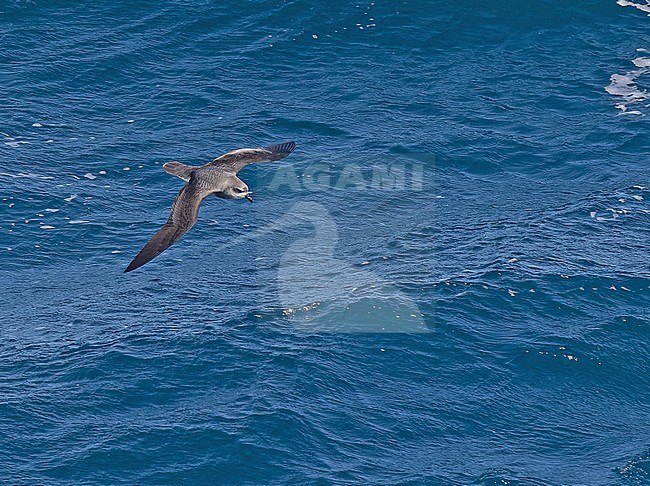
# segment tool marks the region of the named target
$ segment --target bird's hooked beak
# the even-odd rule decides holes
[[[248,193],[244,196],[248,201],[252,203],[253,201],[252,197],[250,196],[251,192]]]

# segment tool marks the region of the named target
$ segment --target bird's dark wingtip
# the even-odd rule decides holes
[[[126,268],[125,268],[123,273],[128,273],[141,267],[145,264],[149,262],[153,257],[149,258],[150,259],[144,258],[141,257],[143,256],[139,253],[129,264]]]
[[[157,256],[159,253],[151,255],[152,254],[147,254],[143,255],[141,251],[125,269],[123,273],[128,273],[139,268],[143,266]]]
[[[297,144],[293,141],[267,146],[262,148],[267,151],[272,152],[278,158],[274,158],[274,160],[285,157],[292,153],[295,149],[296,145]]]

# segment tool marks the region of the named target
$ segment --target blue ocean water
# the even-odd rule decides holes
[[[317,5],[304,0],[240,2],[88,2],[73,4],[17,0],[0,3],[0,478],[10,484],[63,484],[650,484],[650,309],[649,207],[650,21],[648,0],[587,2],[330,2]],[[254,191],[254,203],[207,198],[196,226],[173,247],[141,269],[125,275],[123,269],[164,221],[181,182],[161,170],[167,160],[200,165],[231,149],[264,145],[295,139],[297,151],[277,163],[250,165],[239,174]]]

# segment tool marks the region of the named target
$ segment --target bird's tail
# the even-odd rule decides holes
[[[189,181],[191,173],[196,167],[180,163],[181,162],[168,162],[163,165],[163,168],[168,174],[176,176],[186,181]]]

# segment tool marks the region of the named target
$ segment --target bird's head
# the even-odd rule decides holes
[[[243,181],[237,179],[230,185],[229,185],[225,192],[230,198],[239,199],[246,198],[249,202],[253,202],[253,198],[249,195],[252,194],[248,187]]]

